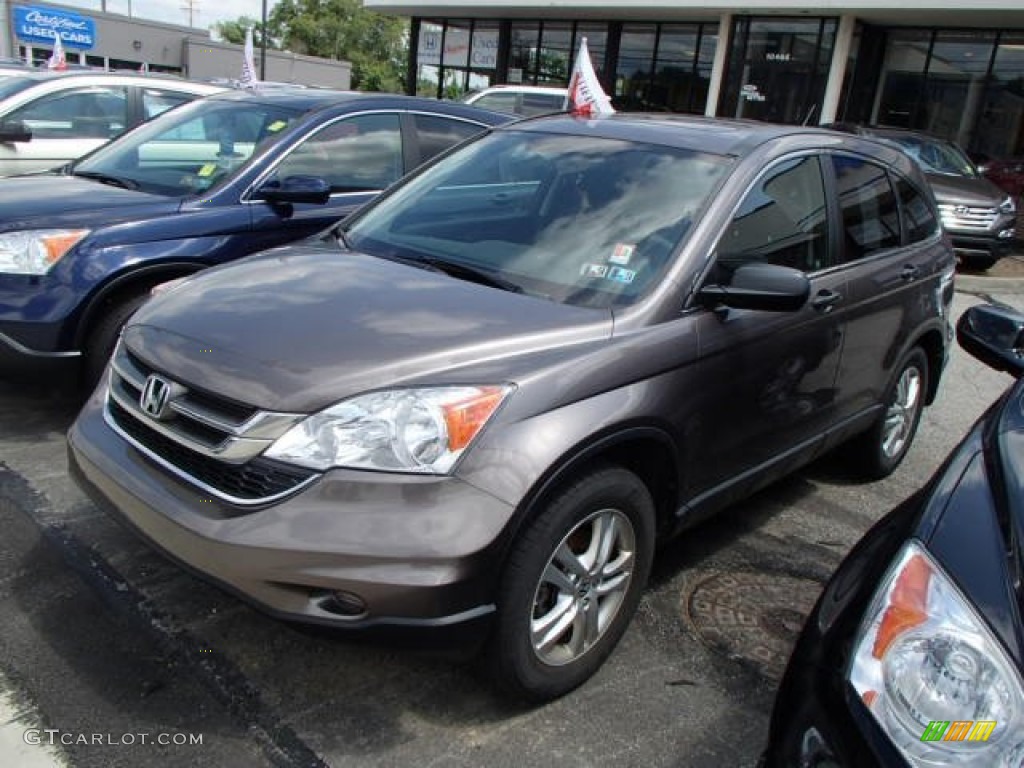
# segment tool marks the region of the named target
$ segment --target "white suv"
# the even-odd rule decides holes
[[[538,86],[498,85],[470,93],[462,98],[463,102],[494,111],[525,116],[549,113],[563,110],[568,91],[564,88]]]
[[[202,96],[222,91],[222,87],[174,78],[139,74],[80,71],[58,73],[30,70],[0,79],[0,176],[4,176],[51,169],[82,156],[132,127],[172,107]]]

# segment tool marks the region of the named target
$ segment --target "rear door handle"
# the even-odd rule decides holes
[[[904,266],[900,274],[900,278],[905,281],[910,281],[916,278],[920,274],[917,266],[909,264]]]
[[[824,313],[830,312],[837,303],[843,298],[841,294],[837,292],[826,289],[818,292],[818,293],[811,302],[811,305],[814,310]]]

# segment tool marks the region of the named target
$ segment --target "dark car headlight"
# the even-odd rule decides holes
[[[387,390],[360,395],[343,401],[305,419],[275,441],[264,454],[269,458],[322,471],[336,467],[446,475],[511,391],[510,385],[495,386],[451,386]]]
[[[1016,211],[1016,206],[1012,197],[1008,196],[999,204],[999,212],[1005,214],[1014,214]]]
[[[883,730],[912,766],[986,765],[995,768],[1019,768],[1024,757],[1024,688],[1020,675],[988,626],[919,542],[912,541],[905,546],[879,586],[857,636],[848,678]]]

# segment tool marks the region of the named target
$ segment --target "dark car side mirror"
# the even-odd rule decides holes
[[[716,306],[723,305],[732,308],[783,312],[800,310],[806,303],[810,292],[810,282],[803,272],[794,268],[762,263],[742,264],[734,270],[728,284],[707,284],[698,293],[699,300],[706,306]]]
[[[257,196],[272,203],[296,203],[325,204],[329,201],[331,192],[330,186],[326,179],[316,176],[295,175],[279,179],[271,179],[257,190]]]
[[[1018,377],[1024,374],[1024,315],[1011,308],[992,305],[979,305],[970,308],[961,315],[956,328],[958,342],[964,350],[993,369],[1006,372]]]
[[[22,143],[31,141],[32,137],[32,132],[20,121],[14,122],[6,122],[0,123],[0,143]]]

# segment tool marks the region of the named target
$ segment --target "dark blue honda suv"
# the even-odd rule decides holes
[[[413,97],[296,88],[223,93],[167,112],[78,161],[47,174],[0,179],[0,375],[28,372],[34,379],[46,370],[62,378],[82,376],[86,385],[98,379],[122,325],[156,285],[226,261],[321,232],[364,203],[401,176],[446,149],[510,117],[460,104]]]

